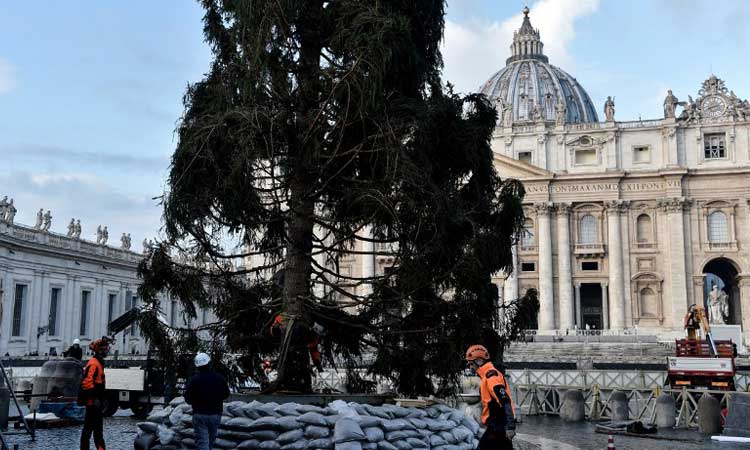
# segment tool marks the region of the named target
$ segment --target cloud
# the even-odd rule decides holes
[[[145,170],[152,171],[160,169],[165,170],[169,165],[169,155],[155,156],[146,156],[130,154],[112,153],[101,151],[94,152],[92,151],[76,150],[60,147],[35,144],[16,144],[3,149],[4,155],[25,160],[37,160],[45,163],[56,162],[70,163],[79,166],[90,166],[117,167],[118,170]]]
[[[14,66],[13,66],[3,58],[0,58],[0,95],[10,92],[16,85],[16,81],[15,74],[16,70]]]
[[[99,224],[108,226],[110,235],[109,245],[118,246],[121,233],[131,233],[134,250],[140,250],[140,243],[144,237],[153,238],[158,234],[162,209],[149,195],[133,195],[117,190],[103,179],[95,175],[83,173],[47,174],[13,173],[8,175],[0,175],[0,186],[4,186],[4,192],[0,192],[0,196],[12,197],[18,210],[16,222],[28,225],[35,224],[37,210],[41,208],[51,211],[53,218],[51,231],[66,234],[67,225],[72,217],[80,218],[83,230],[82,237],[94,241],[96,228]]]
[[[505,60],[510,54],[510,46],[514,32],[521,26],[523,15],[519,13],[501,22],[491,22],[475,17],[459,22],[450,19],[446,20],[445,37],[442,48],[445,63],[444,80],[453,83],[459,92],[473,92],[494,73],[505,66]],[[571,72],[574,68],[574,61],[567,48],[575,37],[575,23],[578,19],[594,13],[599,9],[599,0],[539,0],[532,5],[530,15],[532,25],[540,30],[542,40],[545,45],[544,50],[551,63]]]

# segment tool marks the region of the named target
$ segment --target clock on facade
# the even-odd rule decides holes
[[[709,96],[704,99],[701,104],[701,108],[702,112],[705,117],[713,118],[718,117],[723,115],[726,110],[727,105],[724,99],[719,96],[713,95],[714,96]]]

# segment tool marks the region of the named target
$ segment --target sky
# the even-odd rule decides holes
[[[208,68],[212,55],[202,39],[202,11],[197,2],[186,0],[107,2],[92,0],[24,0],[0,4],[0,195],[14,198],[18,213],[15,221],[33,225],[38,209],[52,210],[52,231],[64,233],[71,218],[80,218],[84,237],[94,240],[97,225],[108,225],[111,245],[118,245],[121,233],[130,232],[137,251],[143,238],[157,237],[161,226],[161,207],[155,199],[164,192],[170,157],[176,145],[174,132],[183,110],[182,97],[188,84],[200,80]],[[453,83],[459,92],[471,93],[504,66],[514,30],[521,26],[523,6],[529,4],[532,25],[539,29],[550,62],[576,77],[600,110],[607,95],[615,97],[617,120],[660,118],[665,90],[672,89],[678,98],[696,97],[701,82],[714,72],[741,98],[750,97],[750,26],[750,4],[744,0],[535,0],[449,0],[443,49],[445,81]]]

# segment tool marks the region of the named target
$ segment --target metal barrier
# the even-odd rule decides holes
[[[567,390],[577,390],[581,391],[585,401],[585,416],[591,420],[612,419],[612,394],[616,392],[624,392],[628,398],[629,414],[631,419],[654,423],[656,408],[656,400],[661,393],[668,393],[675,397],[675,402],[677,409],[677,428],[693,428],[698,426],[698,401],[703,394],[715,395],[719,400],[722,411],[726,408],[729,395],[732,392],[682,388],[684,389],[639,388],[629,389],[602,387],[597,384],[587,387],[568,385],[559,385],[515,384],[515,397],[518,407],[523,414],[530,415],[559,415],[562,404],[562,398]]]

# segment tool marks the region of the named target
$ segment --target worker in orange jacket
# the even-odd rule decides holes
[[[90,343],[89,347],[94,355],[84,367],[79,396],[79,404],[85,407],[85,419],[80,442],[80,450],[89,450],[91,434],[93,434],[96,450],[105,450],[105,444],[103,434],[103,412],[106,395],[105,390],[104,358],[108,355],[110,344],[108,338],[104,337]]]
[[[480,345],[472,345],[466,352],[466,360],[470,370],[480,378],[480,393],[482,405],[482,423],[486,428],[485,432],[480,440],[478,450],[512,450],[512,440],[515,435],[515,411],[509,386],[503,373],[492,364],[489,353],[486,348]]]

